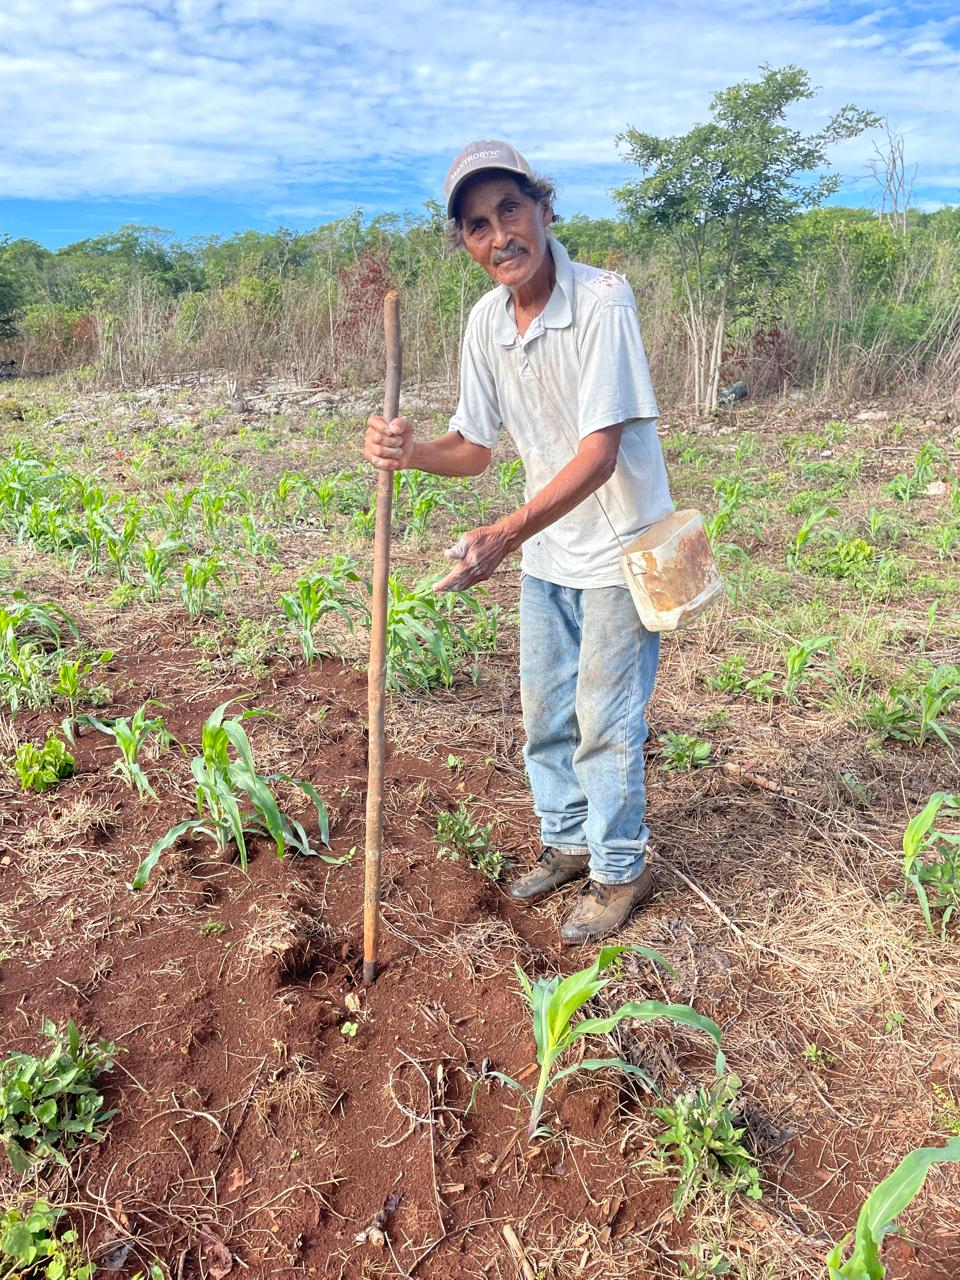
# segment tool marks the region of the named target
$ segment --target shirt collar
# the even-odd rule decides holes
[[[554,288],[541,315],[542,327],[562,329],[571,324],[573,317],[573,266],[566,250],[558,240],[548,237],[548,248],[553,257],[556,279]],[[506,286],[499,286],[500,296],[496,304],[493,335],[496,342],[504,346],[511,346],[517,339],[517,330],[510,291]]]

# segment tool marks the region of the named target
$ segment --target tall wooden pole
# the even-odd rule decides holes
[[[378,474],[372,591],[371,643],[368,673],[368,783],[366,807],[363,982],[370,985],[378,976],[378,961],[385,740],[384,716],[386,673],[386,624],[394,472],[382,469]],[[399,295],[392,289],[384,299],[384,322],[387,365],[383,417],[389,422],[398,415],[402,362]]]

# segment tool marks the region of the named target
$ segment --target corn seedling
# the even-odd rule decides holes
[[[161,502],[166,516],[165,525],[168,537],[174,541],[179,541],[189,520],[192,507],[199,490],[196,486],[182,491],[166,490],[161,494]]]
[[[68,717],[63,723],[64,730],[68,738],[73,742],[73,732],[77,717],[77,707],[86,690],[85,681],[97,666],[108,663],[113,657],[113,652],[108,650],[103,652],[95,660],[89,661],[80,658],[60,663],[53,689],[54,693],[67,700],[69,711]]]
[[[735,1075],[718,1073],[718,1079],[709,1087],[701,1087],[678,1096],[673,1103],[653,1108],[653,1113],[667,1125],[653,1156],[662,1161],[679,1157],[681,1164],[679,1182],[673,1197],[673,1213],[679,1218],[704,1185],[712,1186],[729,1196],[741,1190],[754,1199],[762,1198],[758,1171],[752,1156],[741,1141],[745,1129],[736,1125],[731,1107],[742,1083]]]
[[[912,696],[906,692],[890,692],[883,699],[875,696],[863,713],[866,725],[885,736],[922,746],[932,733],[947,746],[951,746],[951,735],[960,734],[960,726],[948,722],[945,718],[960,698],[960,664],[940,664],[915,691]]]
[[[253,518],[248,512],[239,517],[239,525],[244,545],[252,556],[270,558],[276,555],[277,549],[276,539],[267,531],[258,529]]]
[[[119,582],[129,581],[129,565],[134,555],[134,545],[144,513],[136,508],[129,511],[119,529],[105,519],[103,526],[105,544],[107,553],[114,566]]]
[[[512,460],[499,463],[497,469],[497,475],[498,487],[501,494],[506,495],[517,485],[523,481],[523,464],[521,459],[517,458]]]
[[[223,590],[223,584],[220,574],[222,563],[217,554],[211,554],[205,557],[192,557],[186,560],[183,566],[182,598],[189,617],[195,620],[204,614],[215,611],[217,599],[212,589],[213,585]]]
[[[788,548],[786,558],[787,566],[792,569],[797,567],[803,552],[814,528],[824,519],[838,515],[838,509],[832,506],[825,505],[817,508],[809,514],[794,537],[793,541]]]
[[[941,831],[935,824],[941,811],[960,811],[960,795],[943,792],[938,792],[931,796],[924,807],[907,825],[902,840],[904,878],[916,891],[928,930],[933,934],[932,910],[942,910],[940,938],[945,939],[947,928],[960,903],[960,832]]]
[[[60,781],[73,776],[75,769],[75,759],[61,740],[51,733],[41,748],[32,743],[22,743],[17,747],[12,763],[23,790],[40,794],[57,785]]]
[[[91,1280],[96,1270],[94,1264],[83,1260],[76,1232],[70,1229],[57,1233],[56,1226],[64,1210],[51,1207],[45,1200],[36,1200],[30,1208],[27,1203],[8,1207],[0,1220],[0,1278],[6,1280]]]
[[[47,652],[32,642],[19,643],[14,636],[7,641],[0,668],[0,698],[10,709],[14,716],[23,705],[35,709],[48,704],[54,696]]]
[[[139,754],[146,741],[153,735],[162,747],[168,747],[172,739],[161,717],[148,718],[146,703],[136,710],[130,718],[119,717],[108,723],[89,715],[83,717],[82,722],[112,738],[121,755],[110,772],[119,777],[142,798],[148,795],[155,799],[156,795],[143,768],[138,761]]]
[[[702,740],[691,734],[666,731],[663,736],[660,759],[661,767],[666,770],[689,771],[709,764],[711,756],[711,748],[709,742]]]
[[[66,1156],[85,1138],[101,1142],[105,1136],[101,1127],[115,1112],[103,1111],[103,1098],[94,1085],[99,1075],[114,1066],[115,1046],[101,1039],[95,1043],[83,1038],[71,1020],[63,1033],[48,1019],[43,1024],[43,1034],[51,1043],[46,1058],[16,1052],[0,1063],[0,1140],[15,1172],[22,1174],[51,1160],[67,1167]]]
[[[863,1205],[855,1229],[852,1253],[845,1259],[850,1237],[846,1237],[831,1250],[826,1259],[829,1280],[884,1280],[886,1269],[879,1258],[884,1236],[893,1226],[896,1219],[910,1204],[922,1188],[930,1168],[936,1163],[960,1161],[960,1138],[954,1138],[939,1148],[921,1148],[910,1152],[891,1173],[872,1190]]]
[[[156,543],[147,541],[143,543],[140,549],[140,562],[144,576],[148,598],[154,602],[159,600],[167,580],[174,557],[186,550],[185,545],[179,538],[165,537]]]
[[[831,650],[836,637],[828,636],[814,636],[806,639],[787,650],[785,657],[786,672],[783,691],[786,698],[792,698],[806,677],[810,660],[816,653]]]
[[[462,655],[479,653],[479,646],[471,637],[466,627],[451,617],[453,610],[465,607],[477,614],[483,607],[473,592],[447,593],[447,599],[436,596],[428,582],[409,588],[397,574],[391,574],[388,583],[387,622],[387,686],[396,689],[426,689],[437,686],[450,687],[454,680]]]
[[[442,811],[438,813],[435,834],[438,857],[457,862],[462,857],[468,860],[473,869],[495,881],[499,879],[510,862],[502,852],[491,846],[492,824],[479,824],[473,820],[466,806],[462,801],[454,811]]]
[[[326,574],[318,573],[299,580],[294,591],[281,595],[279,605],[300,646],[305,665],[311,664],[317,656],[314,631],[321,618],[331,612],[343,618],[352,631],[353,623],[348,607],[353,603],[349,588],[362,581],[352,561],[337,555],[332,562],[330,572]],[[337,646],[331,642],[326,651],[339,652]]]
[[[278,858],[282,858],[288,846],[303,855],[317,856],[334,865],[341,861],[315,850],[301,822],[282,813],[270,784],[281,781],[300,789],[315,805],[322,844],[329,845],[329,818],[322,800],[310,783],[284,774],[260,775],[256,770],[251,747],[241,722],[260,712],[248,711],[229,719],[224,719],[229,701],[217,708],[203,725],[201,753],[191,761],[198,816],[177,824],[157,840],[138,868],[132,887],[142,889],[161,855],[183,835],[209,836],[221,854],[234,842],[244,872],[248,861],[246,838],[250,835],[265,835],[274,841]]]
[[[612,980],[599,976],[615,963],[625,951],[636,952],[672,971],[668,963],[656,952],[639,945],[602,947],[593,964],[562,979],[558,974],[550,979],[539,978],[533,984],[518,964],[515,969],[532,1016],[532,1027],[540,1073],[533,1096],[515,1080],[499,1072],[489,1073],[522,1093],[532,1107],[526,1133],[528,1144],[550,1132],[540,1124],[547,1092],[559,1081],[578,1072],[614,1069],[639,1077],[649,1089],[655,1088],[643,1069],[618,1057],[584,1059],[558,1069],[558,1062],[585,1037],[606,1035],[627,1018],[645,1023],[663,1017],[706,1033],[717,1046],[717,1072],[726,1066],[720,1048],[720,1032],[716,1024],[687,1005],[669,1004],[654,1000],[624,1003],[614,1014],[599,1018],[586,1017],[574,1023],[574,1015]]]

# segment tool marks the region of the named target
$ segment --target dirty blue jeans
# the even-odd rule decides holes
[[[649,832],[644,820],[646,804],[643,746],[647,736],[646,707],[653,690],[659,658],[659,634],[644,630],[626,586],[569,589],[524,574],[520,587],[520,669],[522,709],[527,739],[524,755],[544,844],[572,852],[589,850],[591,880],[618,885],[636,879],[643,871]]]

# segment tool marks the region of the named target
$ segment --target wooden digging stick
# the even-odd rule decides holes
[[[368,673],[368,783],[366,807],[363,982],[368,985],[376,980],[378,973],[378,939],[379,929],[385,740],[384,715],[386,672],[386,622],[391,530],[391,516],[394,472],[382,469],[378,474],[371,611],[371,643]],[[402,361],[399,294],[392,289],[384,299],[384,322],[387,365],[383,416],[388,423],[398,415]]]

